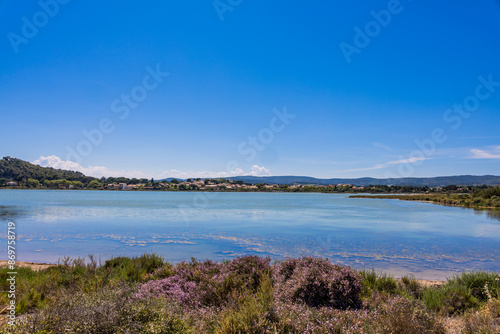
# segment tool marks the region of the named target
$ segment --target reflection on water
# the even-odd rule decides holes
[[[23,215],[27,214],[27,209],[21,206],[8,206],[0,205],[0,220],[10,221],[18,218]]]
[[[415,202],[392,200],[349,199],[345,194],[322,194],[210,193],[200,202],[199,193],[73,191],[46,191],[0,190],[0,220],[15,220],[19,241],[19,260],[49,261],[54,262],[65,255],[74,257],[95,254],[103,259],[115,256],[134,256],[153,251],[164,255],[167,260],[176,262],[194,257],[198,258],[225,259],[247,254],[270,255],[274,260],[292,256],[312,255],[328,257],[334,261],[360,268],[374,268],[400,274],[410,273],[423,278],[444,278],[457,271],[470,270],[500,270],[500,211],[480,211]],[[4,237],[0,241],[0,257],[6,258]]]
[[[484,211],[487,215],[489,217],[493,219],[495,219],[499,221],[500,223],[500,210],[484,210]]]

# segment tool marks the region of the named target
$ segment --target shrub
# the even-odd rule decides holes
[[[306,257],[299,259],[288,259],[280,263],[275,270],[276,292],[279,299],[296,303],[304,303],[311,307],[317,307],[326,306],[341,309],[355,309],[361,307],[361,281],[359,275],[350,268],[334,264],[325,259],[310,257]]]
[[[488,282],[490,291],[494,294],[500,289],[500,280],[496,279],[498,274],[494,273],[477,271],[479,272],[468,272],[455,276],[447,281],[443,286],[439,287],[427,288],[422,291],[422,297],[427,307],[433,310],[438,311],[445,315],[463,313],[468,310],[479,307],[488,300],[488,296],[485,290],[485,286]]]
[[[464,317],[464,333],[467,334],[481,333],[488,334],[496,334],[500,332],[500,299],[493,299],[485,304],[479,312],[468,313]]]
[[[197,288],[196,283],[188,281],[183,277],[176,275],[160,280],[152,280],[144,284],[140,287],[138,292],[135,296],[140,299],[148,299],[156,297],[161,297],[177,301],[183,305],[190,306],[200,306],[201,302],[197,296]]]
[[[237,258],[229,262],[219,263],[208,260],[201,262],[195,260],[179,263],[176,267],[173,275],[159,280],[152,280],[140,286],[137,294],[137,298],[149,298],[153,296],[161,296],[179,301],[183,306],[222,306],[231,299],[248,290],[251,293],[255,293],[263,280],[270,277],[270,259],[265,259],[254,256],[246,256]]]
[[[175,273],[175,267],[171,264],[166,262],[163,266],[156,268],[150,276],[151,279],[157,280],[173,276]]]
[[[462,313],[467,310],[471,308],[477,307],[479,304],[475,298],[468,292],[463,290],[457,289],[453,289],[448,291],[444,297],[442,301],[441,310],[446,314],[452,314]]]
[[[401,278],[400,289],[404,293],[412,297],[416,298],[420,298],[422,290],[422,288],[416,279],[412,277],[405,276]]]
[[[113,290],[111,291],[101,291],[97,293],[77,295],[68,293],[61,293],[58,300],[52,307],[43,309],[43,311],[28,316],[28,321],[21,323],[20,330],[24,328],[32,332],[59,332],[61,329],[67,332],[92,333],[113,333],[119,326],[122,311],[126,304],[126,298],[124,298],[125,290]]]
[[[253,292],[255,292],[260,285],[263,279],[269,278],[271,273],[270,258],[263,258],[256,256],[246,256],[242,257],[239,257],[227,263],[224,270],[224,271],[228,273],[227,283],[230,279],[233,285],[230,289],[237,289],[246,288]]]
[[[496,186],[483,190],[482,193],[480,195],[485,198],[489,199],[496,196],[496,197],[500,196],[500,186]]]
[[[362,279],[361,283],[363,287],[363,295],[369,297],[372,291],[385,292],[391,294],[395,294],[397,291],[398,285],[396,280],[392,277],[386,274],[377,274],[374,270],[368,271],[364,270],[360,272]]]
[[[403,334],[410,333],[414,334],[435,333],[445,333],[445,330],[443,326],[432,313],[428,312],[420,302],[414,300],[410,300],[397,296],[396,297],[392,297],[384,304],[379,308],[379,316],[376,323],[378,328],[377,332],[384,333],[399,333]]]
[[[486,293],[484,288],[487,283],[489,284],[489,289],[493,291],[500,289],[500,281],[496,278],[500,276],[497,273],[491,272],[475,271],[477,272],[464,272],[459,275],[455,276],[446,283],[446,286],[465,289],[473,296],[482,302],[487,301],[488,297]]]
[[[131,298],[131,289],[127,286],[113,288],[90,293],[80,294],[61,293],[57,302],[50,307],[45,307],[40,311],[27,315],[24,321],[19,322],[15,333],[59,333],[63,332],[74,333],[103,333],[188,333],[190,328],[189,323],[184,319],[180,310],[176,305],[157,298],[142,300]]]
[[[276,332],[277,324],[279,320],[274,309],[272,282],[270,278],[264,278],[262,282],[257,289],[256,294],[246,293],[243,298],[229,305],[221,315],[214,330],[214,333],[224,333],[228,334],[233,333],[259,333]]]
[[[374,333],[369,329],[375,327],[378,318],[377,314],[369,312],[366,310],[339,310],[328,307],[311,308],[304,304],[290,303],[284,303],[278,300],[276,303],[276,311],[279,321],[276,326],[276,330],[270,333],[276,333],[317,334],[321,333],[328,334],[330,333],[355,334]]]
[[[139,257],[132,258],[124,257],[119,257],[108,260],[104,263],[104,269],[108,271],[111,278],[125,279],[130,282],[146,281],[153,272],[164,265],[164,259],[155,253],[145,254]]]
[[[429,309],[439,312],[444,315],[452,315],[462,313],[467,310],[479,306],[479,301],[473,296],[471,294],[467,288],[458,286],[452,286],[445,284],[444,286],[427,288],[422,291],[422,298]]]
[[[465,273],[454,277],[438,288],[422,288],[414,278],[404,277],[399,280],[385,274],[376,274],[373,270],[357,273],[350,268],[334,264],[325,259],[310,257],[286,260],[271,266],[270,259],[253,256],[240,257],[228,262],[198,261],[182,262],[174,266],[154,254],[133,258],[113,258],[101,266],[91,257],[87,262],[83,259],[63,259],[62,264],[37,272],[27,268],[17,268],[21,279],[17,287],[18,327],[15,333],[266,333],[444,333],[437,314],[444,316],[460,314],[459,322],[463,322],[465,333],[500,333],[500,276],[494,273],[479,272]],[[7,269],[0,269],[0,287],[6,288]],[[362,287],[366,307],[361,308],[361,291]],[[5,294],[0,299],[1,303],[9,302]]]
[[[64,264],[51,267],[41,271],[34,271],[29,268],[17,268],[18,275],[23,278],[17,285],[17,303],[16,310],[18,314],[28,312],[36,308],[40,308],[56,299],[60,289],[76,291],[88,291],[98,289],[106,284],[98,274],[97,263],[92,259],[87,265],[83,259],[77,259],[73,260],[67,259]],[[0,271],[0,282],[7,283],[6,279],[8,270],[3,267]],[[8,290],[2,283],[0,285],[5,291]]]

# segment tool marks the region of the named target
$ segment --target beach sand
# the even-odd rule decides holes
[[[49,268],[49,267],[56,266],[55,264],[41,263],[32,262],[16,261],[15,267],[28,267],[32,269],[33,270],[37,271]],[[0,268],[3,268],[8,266],[8,261],[6,260],[0,260]]]

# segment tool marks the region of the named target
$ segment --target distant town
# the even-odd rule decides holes
[[[106,183],[110,178],[104,178],[100,180],[92,180],[86,185],[80,181],[70,181],[65,179],[55,180],[45,180],[42,182],[29,178],[20,184],[15,181],[2,182],[0,178],[0,186],[13,188],[44,189],[80,189],[103,190],[132,191],[132,190],[183,191],[277,191],[281,192],[286,191],[316,191],[320,190],[327,191],[337,191],[342,192],[354,190],[364,190],[366,187],[359,187],[347,184],[327,185],[282,185],[274,184],[270,185],[263,183],[253,184],[225,179],[194,179],[180,180],[174,179],[158,181],[143,179],[130,179],[128,183],[124,182]],[[375,186],[370,188],[376,189]]]
[[[85,175],[79,172],[42,167],[16,158],[5,157],[0,160],[0,188],[22,189],[101,190],[124,191],[202,191],[255,192],[311,192],[334,193],[350,192],[357,193],[439,193],[447,192],[460,193],[472,193],[478,190],[490,188],[486,185],[464,186],[451,185],[430,187],[426,186],[396,185],[354,185],[349,183],[321,184],[308,183],[304,184],[293,183],[285,184],[259,182],[255,183],[248,181],[220,178],[212,179],[190,178],[185,180],[171,179],[158,180],[142,178],[108,177],[97,178]]]

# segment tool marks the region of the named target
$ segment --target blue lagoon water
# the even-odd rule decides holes
[[[239,255],[254,254],[279,259],[294,256],[311,255],[327,257],[335,262],[349,265],[359,269],[366,268],[391,272],[397,276],[407,274],[426,279],[443,279],[463,270],[485,270],[500,271],[500,215],[498,211],[482,211],[407,201],[371,199],[351,199],[345,194],[156,192],[9,190],[0,190],[0,221],[7,236],[7,221],[15,222],[18,236],[17,248],[19,261],[34,261],[55,262],[64,257],[83,257],[91,253],[102,260],[118,256],[135,256],[148,252],[157,252],[173,263],[194,257],[200,259],[230,259]],[[0,259],[7,259],[7,238],[0,238]]]

